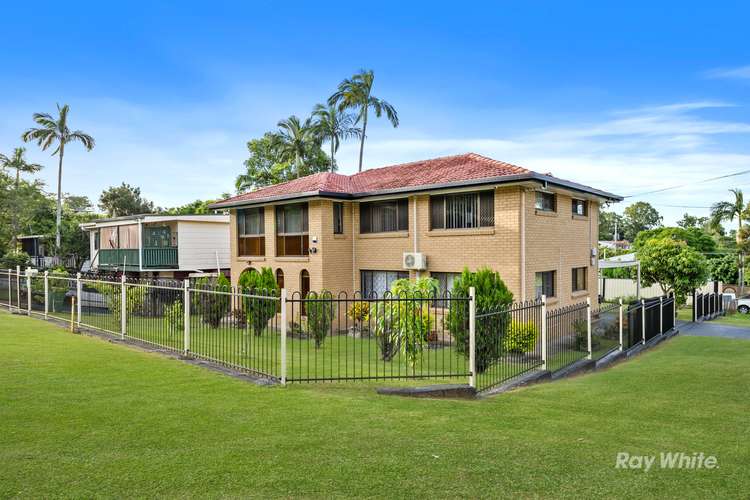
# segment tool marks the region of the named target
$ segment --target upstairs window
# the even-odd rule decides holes
[[[344,211],[343,202],[333,202],[333,230],[334,234],[344,234],[344,217],[343,215]]]
[[[555,271],[547,271],[543,272],[539,272],[535,273],[535,287],[536,297],[539,298],[544,295],[549,298],[555,296],[555,282],[556,280]]]
[[[408,231],[408,199],[404,198],[403,199],[360,203],[360,233],[364,234],[375,233],[401,231]]]
[[[430,229],[463,229],[494,226],[494,191],[484,191],[477,193],[468,193],[432,196],[430,198]]]
[[[586,291],[586,282],[587,268],[585,267],[572,268],[572,292]]]
[[[588,201],[579,199],[572,199],[572,211],[573,215],[586,216],[588,215]]]
[[[536,193],[535,205],[535,209],[539,211],[550,212],[556,212],[556,195],[553,193],[538,191]]]
[[[307,203],[298,204],[282,205],[276,206],[276,252],[277,256],[307,256],[309,252],[308,221],[308,207]]]
[[[256,208],[237,210],[238,256],[265,256],[265,219],[263,206]]]

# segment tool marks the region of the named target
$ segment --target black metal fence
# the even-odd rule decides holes
[[[364,296],[358,293],[352,296],[342,293],[335,296],[326,292],[319,294],[313,292],[304,297],[295,292],[287,301],[287,335],[286,348],[288,381],[301,382],[348,380],[415,379],[445,379],[466,378],[471,374],[468,363],[469,337],[469,297],[455,297],[448,293],[437,296],[415,294],[411,295],[375,294]]]
[[[548,311],[547,316],[547,329],[546,333],[547,339],[547,369],[553,372],[579,361],[589,355],[588,339],[589,317],[589,307],[587,303],[579,303]]]
[[[720,293],[706,293],[696,292],[693,296],[693,313],[695,321],[711,320],[717,316],[725,314],[724,303],[724,296]]]
[[[543,309],[541,301],[532,301],[478,311],[476,317],[476,384],[478,391],[487,390],[513,378],[543,367],[542,350],[542,317]]]
[[[120,276],[71,276],[61,272],[26,276],[0,271],[0,303],[12,309],[60,319],[169,351],[195,357],[252,374],[290,382],[312,382],[358,380],[421,380],[432,383],[469,379],[482,392],[516,377],[538,370],[558,371],[586,357],[597,360],[617,348],[627,349],[674,327],[674,298],[632,303],[621,310],[619,304],[606,304],[595,310],[586,302],[549,310],[542,300],[491,307],[476,311],[473,298],[446,293],[439,296],[406,295],[316,294],[283,296],[277,291],[258,291],[194,281],[124,279]]]

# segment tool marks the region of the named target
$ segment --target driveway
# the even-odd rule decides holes
[[[731,326],[714,323],[710,321],[700,322],[701,323],[683,322],[679,322],[678,329],[681,335],[695,336],[716,337],[750,340],[750,328]]]

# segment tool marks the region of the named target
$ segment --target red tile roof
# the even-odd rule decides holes
[[[243,202],[250,202],[326,194],[371,195],[401,189],[407,191],[411,188],[422,188],[430,186],[476,181],[514,175],[536,174],[528,169],[482,156],[474,153],[461,154],[372,169],[348,176],[330,172],[318,173],[283,183],[262,188],[217,202],[214,207],[239,205]]]

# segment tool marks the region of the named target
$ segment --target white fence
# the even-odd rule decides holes
[[[631,297],[636,297],[638,294],[638,285],[636,280],[628,279],[608,278],[600,277],[598,281],[598,294],[606,301],[612,301],[620,298]],[[664,294],[658,283],[647,287],[641,287],[640,292],[640,298],[646,299],[654,298]],[[699,293],[712,293],[714,290],[714,281],[710,281],[695,290]],[[688,297],[688,304],[691,304],[692,297]]]

